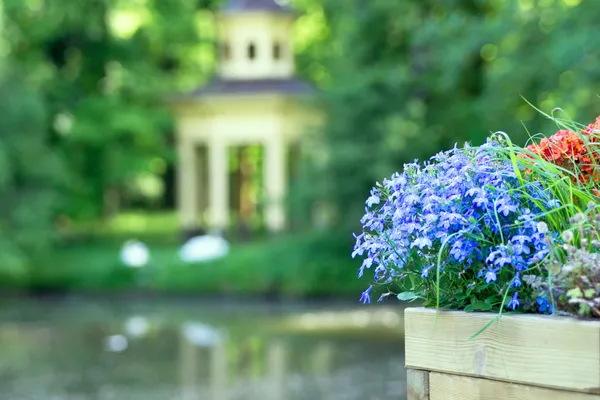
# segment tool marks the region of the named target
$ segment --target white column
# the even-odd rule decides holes
[[[177,182],[178,186],[177,191],[177,199],[180,223],[183,228],[190,228],[194,227],[197,221],[198,201],[198,190],[197,186],[198,182],[195,147],[195,143],[189,140],[179,139],[178,148],[178,162],[179,160]]]
[[[207,155],[206,146],[197,146],[195,152],[196,156],[197,186],[197,216],[198,222],[201,226],[206,227],[206,213],[208,205],[208,196]]]
[[[266,205],[265,216],[267,228],[272,232],[281,231],[285,226],[285,215],[284,200],[286,193],[286,183],[285,146],[283,138],[276,133],[265,142],[265,161],[264,166],[266,198]]]
[[[208,143],[209,187],[209,223],[212,228],[224,229],[228,226],[229,208],[229,186],[228,163],[228,148],[225,142],[217,140],[212,140]]]

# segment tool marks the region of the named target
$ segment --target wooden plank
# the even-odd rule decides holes
[[[494,318],[495,314],[487,313],[467,313],[459,311],[440,311],[436,320],[436,309],[410,308],[405,311],[405,336],[406,366],[410,368],[487,378],[517,383],[600,394],[600,321],[585,321],[564,317],[533,315],[505,315],[472,341],[467,340]]]
[[[558,390],[510,383],[485,379],[446,374],[432,372],[429,374],[430,388],[430,400],[525,400],[600,400],[600,395]]]
[[[429,400],[429,372],[427,371],[411,369],[407,369],[407,400]]]

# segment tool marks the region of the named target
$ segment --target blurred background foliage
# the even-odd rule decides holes
[[[2,286],[58,290],[131,288],[140,278],[148,288],[168,291],[189,290],[267,293],[275,288],[285,294],[306,295],[353,293],[367,282],[355,282],[357,263],[349,259],[352,242],[370,187],[408,162],[465,141],[480,144],[490,132],[501,130],[509,133],[515,142],[524,143],[530,133],[552,134],[555,129],[524,101],[523,97],[546,112],[559,106],[572,118],[586,123],[600,113],[600,50],[596,41],[600,9],[594,0],[296,0],[291,3],[301,12],[294,31],[298,74],[316,83],[329,120],[321,133],[307,138],[303,172],[289,199],[298,215],[323,202],[329,205],[332,220],[326,233],[300,224],[292,236],[242,245],[218,265],[203,268],[176,266],[177,224],[173,214],[175,162],[173,120],[163,102],[167,95],[199,86],[214,75],[216,38],[214,16],[219,0],[2,0],[0,86],[0,266]],[[121,240],[135,235],[157,243],[161,266],[141,277],[119,269],[116,256]],[[222,272],[209,276],[208,271],[217,269]]]

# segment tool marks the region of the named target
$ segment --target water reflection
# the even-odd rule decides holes
[[[69,301],[35,302],[21,300],[0,306],[0,399],[116,399],[247,400],[370,399],[405,398],[401,316],[400,310],[388,307],[354,308],[328,306],[324,307],[249,305],[167,302],[148,304]]]

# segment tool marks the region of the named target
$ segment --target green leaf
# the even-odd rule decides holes
[[[491,296],[485,299],[485,303],[492,305],[495,303],[499,302],[499,299],[495,296]]]
[[[398,293],[397,298],[401,301],[413,301],[419,298],[420,297],[413,292],[403,292],[399,294]]]
[[[471,312],[473,311],[473,307],[470,303],[469,305],[467,305],[464,309],[465,312]]]
[[[423,306],[423,307],[428,308],[429,308],[435,305],[435,301],[432,299],[428,299],[424,301]]]
[[[591,298],[594,297],[595,293],[595,290],[592,288],[588,289],[587,288],[584,292],[584,296],[587,298]]]
[[[579,305],[579,309],[578,314],[584,316],[588,316],[590,311],[590,307],[588,304],[584,303],[580,303]]]
[[[574,299],[581,298],[583,294],[580,289],[576,287],[572,289],[567,292],[567,296],[570,298],[576,298]]]
[[[488,311],[492,309],[492,305],[484,301],[476,300],[474,301],[472,301],[472,306],[474,311],[475,310]]]

